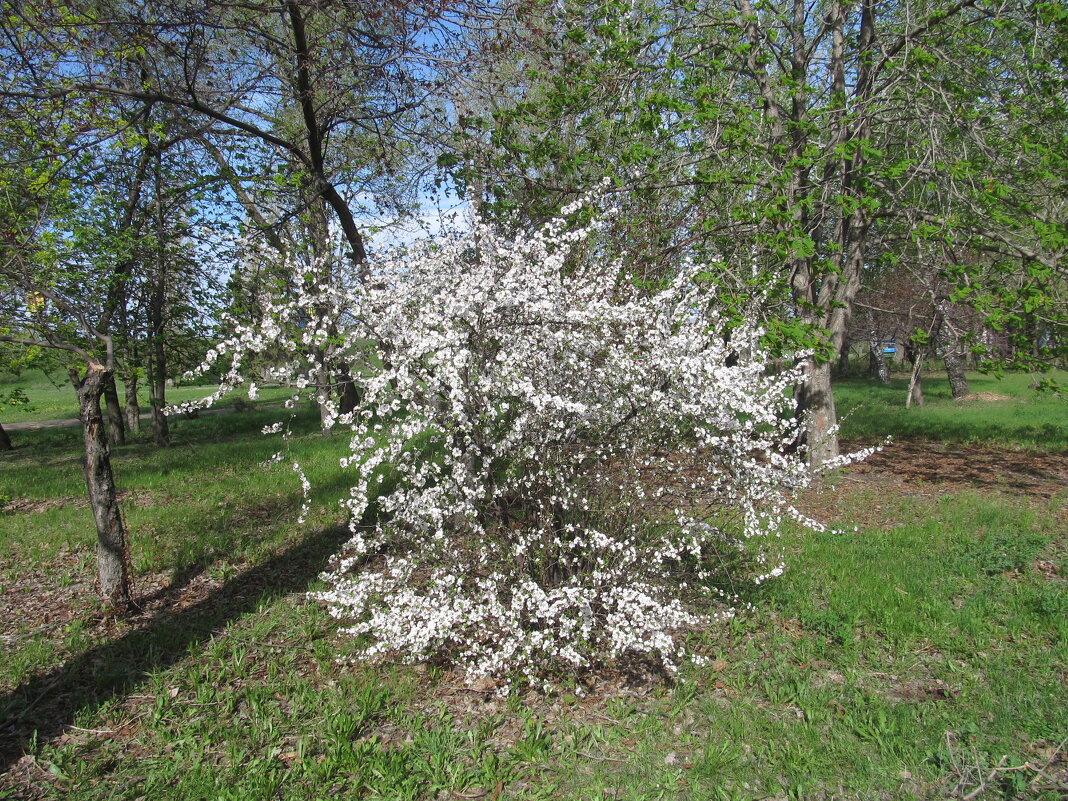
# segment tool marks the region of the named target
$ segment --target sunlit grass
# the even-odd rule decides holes
[[[1068,448],[1068,400],[1055,394],[1029,388],[1036,378],[1029,374],[1010,374],[1001,378],[973,373],[968,376],[974,394],[988,393],[1005,396],[1005,400],[981,400],[953,401],[947,381],[943,375],[927,376],[923,381],[926,405],[909,409],[904,406],[908,383],[907,377],[895,376],[888,386],[866,379],[839,379],[834,385],[836,404],[842,423],[842,436],[849,438],[878,439],[890,435],[900,438],[925,439],[940,442],[987,442],[1017,447],[1058,450]],[[1068,373],[1057,373],[1062,384],[1068,383]]]
[[[284,443],[258,430],[289,413],[279,408],[173,420],[175,447],[158,450],[145,439],[112,451],[130,537],[135,580],[204,575],[215,589],[202,601],[116,636],[100,626],[92,586],[94,531],[84,495],[78,430],[20,431],[19,449],[0,458],[0,495],[28,505],[0,516],[0,583],[10,588],[30,577],[45,598],[71,597],[75,616],[58,628],[29,614],[12,621],[0,652],[0,693],[22,684],[35,692],[0,696],[0,720],[38,698],[58,698],[87,682],[62,737],[26,747],[35,760],[29,779],[0,780],[18,798],[28,780],[41,797],[84,799],[433,798],[563,799],[944,799],[978,767],[987,775],[998,765],[1043,764],[1068,735],[1068,548],[1063,523],[1064,496],[1042,502],[990,492],[921,493],[842,481],[835,533],[786,532],[790,567],[784,576],[747,594],[752,610],[689,635],[690,646],[708,662],[686,667],[679,682],[606,673],[592,685],[605,693],[584,698],[573,687],[547,699],[530,694],[499,701],[434,665],[373,667],[350,661],[358,645],[336,633],[336,623],[305,595],[341,534],[338,503],[349,483],[337,463],[349,437],[319,435],[315,410],[298,409],[282,464],[261,466]],[[932,406],[890,412],[897,393],[857,382],[842,384],[840,398],[867,399],[872,436],[928,431],[943,431],[954,418],[967,441],[1040,446],[1009,418],[991,424],[990,406],[958,409],[931,384]],[[1031,770],[1000,775],[987,798],[1058,799]],[[1021,376],[999,389],[1052,425],[1058,424],[1051,399],[1030,397]],[[283,570],[295,560],[308,560],[294,583],[241,583],[252,570]],[[299,460],[312,480],[315,507],[308,523],[297,523],[302,496],[290,463]],[[37,678],[64,665],[74,666],[56,685]],[[326,542],[297,557],[302,546],[318,537]],[[866,523],[876,505],[881,523]]]
[[[73,388],[64,374],[45,374],[38,370],[31,370],[16,376],[0,374],[0,394],[16,389],[21,389],[29,400],[28,406],[0,406],[0,424],[52,420],[74,419],[78,417],[78,406]],[[212,393],[218,385],[180,385],[167,388],[166,397],[168,404],[177,404],[201,399]],[[294,392],[289,388],[274,386],[261,387],[257,400],[251,405],[276,404],[288,399]],[[148,388],[143,383],[138,388],[138,398],[144,414],[150,411]],[[229,407],[241,398],[247,403],[247,393],[236,391],[218,402],[220,407]],[[123,382],[118,381],[118,390],[123,403],[125,399]]]

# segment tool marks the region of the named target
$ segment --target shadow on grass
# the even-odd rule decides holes
[[[323,569],[328,559],[350,535],[346,527],[335,527],[321,531],[231,580],[202,600],[177,612],[166,608],[142,626],[114,640],[92,648],[52,670],[32,678],[0,698],[0,774],[6,771],[19,759],[32,741],[44,743],[58,736],[72,722],[79,711],[127,694],[147,680],[150,673],[167,667],[183,659],[191,647],[209,639],[216,631],[244,614],[254,611],[261,602],[305,589]]]

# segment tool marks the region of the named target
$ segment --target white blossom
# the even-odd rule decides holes
[[[353,287],[305,286],[295,299],[268,305],[258,325],[235,326],[235,335],[208,353],[203,369],[232,353],[219,393],[241,384],[241,357],[286,347],[289,362],[271,373],[299,387],[316,386],[316,371],[346,362],[363,399],[355,413],[342,415],[326,396],[328,424],[349,426],[354,435],[341,465],[354,479],[346,499],[352,535],[316,595],[354,636],[367,637],[363,658],[412,661],[444,655],[465,668],[469,677],[523,678],[541,687],[555,671],[582,668],[627,654],[646,655],[674,671],[684,655],[676,635],[685,628],[730,617],[740,601],[717,584],[718,572],[730,567],[733,580],[768,581],[785,570],[779,537],[784,519],[819,529],[790,500],[813,480],[802,448],[793,448],[799,433],[791,388],[803,377],[799,369],[772,372],[756,324],[725,325],[707,282],[699,279],[716,265],[686,265],[657,291],[639,289],[623,264],[604,259],[590,243],[591,228],[573,229],[562,217],[535,231],[507,237],[477,218],[468,235],[383,255]],[[325,365],[308,344],[336,342]],[[298,464],[301,480],[306,514],[310,486]],[[303,330],[287,339],[293,320],[305,320]],[[367,526],[366,513],[374,506],[377,522]]]

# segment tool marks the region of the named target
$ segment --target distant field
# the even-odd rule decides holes
[[[19,388],[29,397],[30,407],[0,406],[0,424],[43,420],[72,419],[78,417],[78,407],[73,388],[65,376],[60,374],[48,375],[34,369],[16,376],[0,374],[0,394]],[[174,404],[203,398],[216,389],[218,385],[182,385],[167,388],[166,398],[168,403]],[[257,403],[271,403],[280,402],[292,395],[292,389],[274,386],[268,386],[261,389]],[[148,389],[143,383],[138,389],[138,396],[143,412],[150,411]],[[231,406],[237,398],[247,398],[244,392],[236,392],[220,401],[219,406]],[[119,385],[120,397],[125,401],[124,386],[120,380]]]
[[[840,379],[833,384],[843,438],[876,439],[891,435],[897,438],[952,442],[991,443],[1007,446],[1047,450],[1068,448],[1068,400],[1049,392],[1040,392],[1028,387],[1036,380],[1032,374],[1010,374],[1001,379],[976,373],[969,373],[970,388],[973,394],[1006,396],[1004,400],[979,399],[953,402],[945,374],[925,376],[923,382],[926,406],[908,409],[904,406],[908,383],[907,377],[895,376],[888,386],[864,379]],[[1068,386],[1068,374],[1062,371],[1052,375]]]

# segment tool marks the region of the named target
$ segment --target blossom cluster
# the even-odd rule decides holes
[[[471,677],[519,677],[541,684],[550,676],[627,655],[651,658],[672,671],[682,657],[678,632],[731,614],[738,600],[729,582],[767,580],[784,570],[778,536],[787,518],[813,525],[790,502],[812,479],[800,440],[791,389],[802,378],[799,370],[772,372],[756,324],[726,325],[707,280],[710,265],[688,265],[657,287],[640,286],[623,265],[598,254],[594,227],[569,224],[577,205],[537,231],[508,235],[477,219],[465,235],[386,255],[375,263],[368,279],[345,289],[323,285],[269,310],[267,321],[241,329],[215,355],[233,354],[225,385],[240,380],[241,354],[277,348],[287,319],[306,320],[301,338],[281,338],[291,357],[275,375],[308,386],[325,368],[312,346],[330,330],[333,362],[343,361],[360,388],[361,404],[353,413],[326,415],[353,433],[343,466],[353,473],[348,499],[352,535],[316,596],[365,643],[364,658],[449,659]]]

